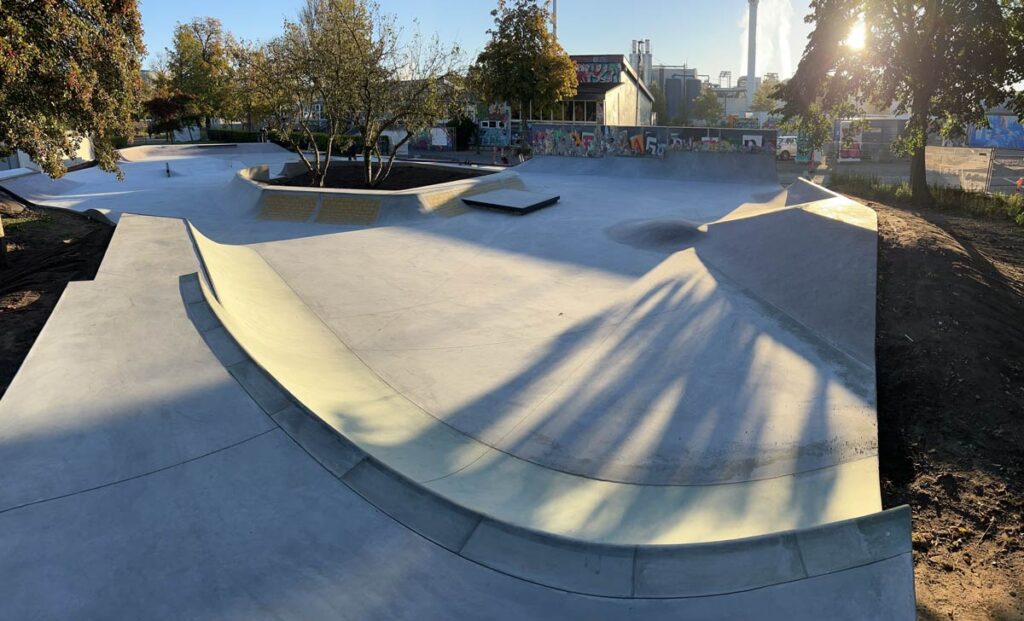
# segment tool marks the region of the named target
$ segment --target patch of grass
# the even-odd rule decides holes
[[[979,192],[945,187],[932,186],[931,191],[938,209],[989,217],[1007,217],[1024,227],[1024,195]],[[911,200],[911,189],[908,182],[890,183],[879,180],[877,177],[834,173],[829,177],[828,188],[865,199],[890,204],[908,204]]]
[[[7,216],[3,217],[3,226],[8,232],[16,229],[21,231],[47,228],[54,224],[54,219],[46,213],[26,213],[25,215],[16,217]]]

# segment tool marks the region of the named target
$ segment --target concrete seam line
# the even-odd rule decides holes
[[[274,427],[238,441],[197,456],[156,469],[96,486],[52,497],[29,502],[0,510],[0,514],[28,507],[107,488],[155,474],[197,461],[236,447],[280,429]]]

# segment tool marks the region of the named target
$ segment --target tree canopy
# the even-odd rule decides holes
[[[144,53],[140,15],[135,0],[4,0],[0,9],[0,149],[25,151],[49,176],[58,177],[67,172],[62,161],[76,151],[85,135],[92,139],[98,165],[106,171],[119,173],[113,140],[133,134],[133,117],[139,107],[141,58]]]
[[[358,136],[367,186],[376,187],[389,175],[397,150],[418,131],[456,115],[461,85],[456,70],[460,56],[458,47],[443,48],[436,39],[428,42],[415,33],[405,43],[391,16],[382,14],[376,4],[363,0],[307,0],[296,22],[286,21],[283,35],[247,55],[243,65],[256,93],[252,104],[274,129],[277,139],[296,152],[305,164],[315,185],[322,185],[330,164],[330,154],[341,144],[351,143]],[[399,136],[387,154],[381,151],[381,137],[392,131]],[[318,143],[317,135],[326,138]]]
[[[232,66],[232,50],[236,45],[232,36],[224,30],[219,20],[211,17],[195,18],[187,24],[178,24],[175,30],[173,48],[168,51],[168,68],[173,89],[177,92],[189,95],[194,103],[194,115],[203,118],[207,130],[212,119],[218,117],[234,117],[240,113]]]
[[[692,110],[693,117],[704,121],[709,125],[715,126],[721,122],[723,115],[722,107],[715,92],[709,85],[703,85],[701,92],[694,100]]]
[[[470,72],[474,84],[487,103],[515,103],[521,107],[531,104],[536,109],[550,108],[557,102],[570,99],[576,94],[578,82],[573,62],[549,29],[550,13],[548,2],[540,3],[536,0],[499,0],[498,5],[491,13],[494,18],[494,27],[487,31],[491,37]]]
[[[896,113],[910,113],[907,128],[896,146],[897,151],[912,155],[911,182],[914,199],[923,203],[931,202],[925,175],[925,145],[930,132],[960,133],[968,123],[985,123],[985,108],[1006,100],[1013,82],[1021,78],[1013,58],[1019,58],[1020,34],[1015,36],[1010,25],[1021,4],[998,0],[813,0],[807,22],[815,25],[794,77],[775,91],[775,96],[784,101],[783,114],[788,118],[805,114],[816,102],[824,111],[850,102],[886,108],[894,104]]]

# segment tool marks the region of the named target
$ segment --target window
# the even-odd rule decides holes
[[[597,117],[596,110],[597,106],[597,102],[589,101],[585,103],[585,120],[588,122],[596,122]]]
[[[572,121],[575,122],[583,122],[585,118],[585,102],[581,101],[572,101],[573,116]]]

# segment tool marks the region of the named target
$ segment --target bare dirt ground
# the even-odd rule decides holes
[[[113,227],[91,221],[77,214],[62,210],[26,207],[0,191],[0,213],[6,235],[0,242],[6,244],[8,252],[8,266],[0,268],[0,398],[6,390],[69,281],[90,279],[94,277],[113,232]]]
[[[914,558],[919,619],[1024,619],[1024,349],[1024,230],[1008,221],[909,210],[868,203],[879,216],[879,262],[877,330],[878,407],[883,502],[886,507],[907,503],[912,506]]]

